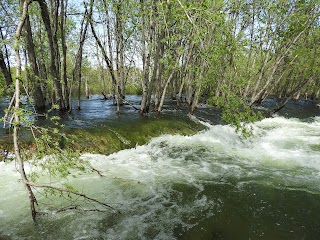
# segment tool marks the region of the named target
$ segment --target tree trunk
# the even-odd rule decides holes
[[[9,57],[8,56],[7,46],[5,44],[5,53],[6,57],[4,57],[1,47],[0,50],[0,68],[2,72],[5,79],[6,85],[8,87],[13,83],[11,74],[10,69]],[[2,40],[4,40],[4,38],[1,27],[0,26],[0,31]],[[7,59],[7,63],[5,62],[5,58]]]
[[[122,10],[123,6],[123,2],[124,1],[120,0],[116,4],[116,55],[116,63],[118,79],[119,83],[118,84],[119,88],[120,100],[120,104],[122,104],[122,99],[126,98],[125,97],[125,84],[124,63],[124,46],[123,27],[122,18],[123,18],[122,14],[123,14]]]
[[[77,80],[78,84],[78,102],[77,109],[80,110],[81,108],[80,104],[81,94],[81,73],[82,63],[83,51],[83,47],[86,37],[86,35],[90,20],[92,13],[92,4],[88,13],[87,8],[86,8],[84,17],[83,18],[81,24],[80,37],[80,41],[78,50],[76,56],[75,63],[73,71],[73,81]],[[71,94],[69,94],[69,102],[71,102]]]
[[[97,44],[96,47],[96,52],[97,50],[96,54],[99,68],[99,79],[101,83],[101,89],[102,93],[106,100],[106,94],[107,96],[106,89],[105,78],[104,73],[104,69],[102,61],[100,59],[99,52],[99,48]]]
[[[101,51],[105,61],[107,65],[108,70],[111,76],[112,81],[115,86],[118,86],[115,88],[117,100],[117,113],[121,112],[120,111],[120,100],[122,99],[120,95],[120,88],[118,84],[117,85],[117,80],[113,69],[113,65],[106,53],[106,52],[101,42],[96,33],[94,28],[93,21],[90,16],[89,22],[91,27],[92,33]],[[91,0],[90,2],[91,8],[92,8],[94,1],[95,0]],[[91,10],[92,12],[92,9]]]
[[[68,2],[67,1],[67,0],[61,0],[61,6],[60,14],[61,18],[60,29],[61,40],[62,52],[63,59],[62,64],[62,71],[63,91],[63,95],[65,103],[66,108],[69,112],[70,111],[70,107],[68,99],[69,99],[69,91],[67,75],[67,48],[65,36],[66,16],[66,11],[67,7],[66,6]]]
[[[45,105],[52,105],[53,102],[56,102],[52,100],[53,96],[52,92],[49,91],[48,84],[48,74],[47,67],[44,60],[44,55],[45,49],[44,51],[45,46],[44,39],[41,28],[40,23],[41,25],[41,16],[36,15],[36,22],[37,20],[39,24],[38,29],[38,31],[36,31],[37,36],[36,37],[38,41],[39,45],[38,44],[39,51],[39,55],[37,56],[39,72],[40,79],[42,80],[42,88]]]
[[[151,100],[152,93],[154,92],[154,87],[156,80],[160,85],[163,67],[163,63],[159,62],[162,57],[164,53],[164,43],[162,42],[165,36],[165,34],[164,30],[161,30],[161,32],[157,31],[157,41],[156,48],[153,59],[153,70],[151,80],[149,83],[149,85],[147,93],[147,100],[146,104],[148,109],[150,108]],[[155,101],[155,109],[157,110],[159,104],[158,99],[156,100]],[[158,95],[154,97],[159,99],[159,95]]]
[[[29,15],[27,14],[24,25],[24,29],[26,30],[26,47],[30,64],[32,71],[32,72],[29,76],[33,86],[34,86],[34,90],[33,94],[35,102],[35,108],[38,110],[43,111],[45,108],[45,103],[44,96],[42,91],[39,71],[37,58],[35,50],[30,22]]]
[[[12,82],[12,77],[10,72],[8,68],[7,69],[7,64],[5,62],[3,54],[1,48],[0,50],[0,67],[5,79],[7,87],[8,87],[12,84],[13,80]]]
[[[113,49],[112,40],[111,25],[111,21],[109,12],[107,4],[107,1],[103,1],[106,14],[107,33],[108,46],[109,54],[109,59],[112,64],[113,62]],[[113,98],[113,104],[116,104],[116,88],[117,88],[112,79],[111,77],[111,89],[110,93],[112,94]]]
[[[43,20],[48,38],[50,51],[50,71],[56,91],[57,99],[59,107],[61,111],[65,110],[65,105],[63,97],[61,84],[60,81],[60,61],[59,50],[58,45],[57,36],[58,8],[59,6],[58,1],[54,4],[51,12],[52,22],[51,24],[50,17],[47,4],[44,0],[36,0],[39,4],[41,11],[42,20]],[[53,3],[55,2],[50,1]]]
[[[166,94],[167,89],[169,85],[172,80],[174,75],[174,71],[173,70],[168,78],[163,90],[161,97],[159,106],[157,110],[157,111],[159,114],[162,110]]]
[[[140,111],[141,115],[149,112],[148,100],[148,96],[151,96],[150,90],[151,92],[152,90],[150,83],[150,74],[151,58],[151,54],[153,39],[155,25],[154,16],[152,16],[156,13],[154,12],[155,8],[153,7],[152,9],[152,13],[149,19],[148,30],[147,32],[146,27],[145,15],[144,11],[146,10],[144,4],[144,0],[140,0],[141,12],[143,13],[142,16],[141,32],[142,38],[142,51],[143,69],[142,90],[143,90]],[[148,32],[148,40],[146,45],[146,43],[147,34]],[[155,1],[153,0],[153,5],[155,4]]]
[[[201,86],[198,86],[198,87],[195,91],[192,101],[191,106],[190,113],[193,114],[197,107],[200,94],[201,90]]]
[[[187,54],[185,58],[186,58],[184,62],[182,67],[181,68],[180,76],[181,80],[181,85],[180,85],[178,94],[177,99],[177,107],[179,107],[182,99],[182,93],[184,88],[185,82],[187,80],[185,80],[187,72],[187,68],[189,64],[192,57],[193,50],[194,48],[194,44],[192,40],[190,40],[189,46]],[[193,35],[193,33],[191,33],[190,36],[191,38]]]
[[[181,83],[179,89],[179,91],[177,97],[177,107],[180,107],[181,103],[183,99],[182,98],[182,93],[184,88],[185,82],[185,77],[186,76],[182,77],[182,73],[180,76],[181,76]]]
[[[85,88],[86,98],[89,99],[90,97],[90,91],[88,83],[88,79],[86,76],[85,81]]]
[[[25,22],[27,15],[28,11],[28,7],[32,0],[28,0],[23,2],[21,15],[20,20],[15,33],[15,38],[14,47],[16,59],[16,64],[17,64],[16,68],[15,91],[15,102],[14,121],[15,119],[13,134],[14,150],[15,154],[19,167],[19,171],[24,185],[28,194],[31,211],[33,221],[36,221],[36,208],[35,206],[37,202],[33,192],[28,182],[24,167],[24,163],[21,157],[20,151],[18,143],[18,135],[20,123],[19,108],[20,110],[20,88],[21,66],[21,60],[19,52],[19,43],[23,26]]]

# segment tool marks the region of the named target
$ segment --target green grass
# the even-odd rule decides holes
[[[203,129],[203,126],[197,124],[190,121],[182,120],[154,119],[150,119],[143,122],[135,123],[134,125],[130,124],[123,124],[119,127],[112,127],[80,129],[74,129],[66,134],[73,141],[67,147],[84,152],[107,154],[113,153],[123,149],[133,148],[137,145],[141,145],[145,144],[155,137],[165,134],[171,134],[192,135]]]
[[[80,151],[82,154],[86,152],[104,154],[108,155],[115,152],[125,149],[132,148],[138,145],[142,145],[148,143],[153,138],[165,134],[170,134],[191,135],[196,133],[204,128],[203,126],[195,123],[187,119],[179,119],[175,118],[169,119],[159,117],[161,118],[147,118],[137,122],[120,123],[116,125],[87,128],[66,128],[60,131],[65,134],[67,138],[59,137],[53,137],[54,141],[58,141],[61,148],[66,151]],[[22,152],[28,155],[29,157],[36,152],[36,144],[29,130],[22,128],[20,136],[20,145]],[[12,135],[9,131],[6,136],[0,139],[0,149],[7,149],[13,153],[13,146]]]

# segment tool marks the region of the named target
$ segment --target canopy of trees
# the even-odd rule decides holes
[[[165,96],[170,96],[177,101],[177,105],[187,102],[193,112],[200,99],[222,107],[243,105],[250,106],[271,96],[283,99],[284,103],[288,99],[304,97],[318,98],[319,94],[319,62],[318,45],[320,41],[319,0],[233,1],[139,0],[87,0],[82,3],[75,1],[62,0],[10,1],[0,2],[1,30],[0,66],[2,74],[0,82],[2,95],[12,95],[13,91],[11,85],[15,76],[13,69],[17,66],[14,57],[14,48],[19,47],[22,63],[21,91],[31,95],[37,109],[43,109],[52,104],[57,104],[62,111],[71,109],[71,96],[83,94],[86,85],[97,93],[109,94],[113,96],[118,106],[118,112],[128,91],[141,93],[142,99],[140,111],[143,115],[152,109],[157,112],[161,112]],[[27,11],[18,46],[13,46],[14,34],[22,13],[22,5],[27,2]],[[77,107],[81,109],[80,100]]]

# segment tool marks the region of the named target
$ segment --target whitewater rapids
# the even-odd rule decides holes
[[[320,116],[302,120],[293,118],[275,117],[262,120],[253,125],[254,136],[247,139],[241,138],[229,125],[214,125],[194,136],[165,135],[154,139],[147,144],[106,156],[102,155],[86,154],[80,157],[90,160],[93,166],[101,171],[105,176],[101,177],[94,173],[81,175],[69,180],[87,195],[95,197],[117,209],[121,214],[111,210],[103,213],[70,211],[41,217],[38,226],[34,226],[31,219],[27,196],[24,190],[14,163],[0,163],[0,239],[316,239],[320,233],[320,164]],[[37,195],[43,209],[62,206],[54,201],[46,200],[39,191]]]

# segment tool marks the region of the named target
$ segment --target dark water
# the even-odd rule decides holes
[[[180,108],[176,108],[176,102],[168,99],[165,102],[163,110],[160,116],[156,114],[151,114],[148,116],[141,116],[138,111],[128,104],[121,107],[120,114],[116,114],[116,107],[113,103],[113,99],[105,100],[99,95],[93,95],[89,99],[83,98],[81,101],[81,110],[76,110],[77,102],[75,99],[73,102],[73,111],[69,114],[61,114],[53,111],[52,115],[58,114],[61,119],[60,123],[72,128],[84,128],[110,126],[116,126],[120,124],[134,123],[148,119],[153,119],[161,117],[170,119],[179,118],[187,118],[188,108],[183,103]],[[294,118],[305,119],[319,115],[319,107],[316,105],[320,102],[305,100],[291,100],[278,114],[278,115],[290,118]],[[220,112],[216,108],[201,104],[200,104],[195,114],[199,120],[203,120],[212,124],[220,124],[224,123],[220,119]],[[265,111],[276,108],[279,103],[276,99],[266,99],[258,109]],[[34,121],[39,125],[49,125],[52,123],[43,117],[36,117],[32,115],[26,119]],[[125,99],[138,109],[141,101],[141,96],[130,95]],[[3,99],[0,102],[0,118],[4,116],[4,112],[9,103],[9,99]],[[26,104],[23,107],[32,112],[33,109]],[[0,128],[0,136],[4,136],[5,130]],[[4,122],[0,122],[2,126]]]
[[[41,217],[39,227],[34,227],[31,221],[26,194],[18,179],[14,163],[6,164],[0,162],[0,200],[0,239],[191,239],[320,239],[320,111],[313,102],[296,101],[291,103],[276,116],[253,124],[254,136],[248,139],[240,138],[229,125],[216,124],[216,117],[208,117],[213,110],[205,107],[199,109],[198,117],[202,119],[208,118],[212,124],[205,123],[209,128],[193,136],[166,135],[153,139],[150,143],[107,156],[87,153],[81,157],[91,161],[94,167],[102,171],[106,177],[100,177],[95,174],[84,174],[68,180],[82,191],[111,205],[122,213],[108,211],[103,213],[73,211]],[[111,118],[98,117],[102,108],[106,111],[114,109],[109,101],[87,100],[83,104],[83,112],[74,111],[71,119],[64,119],[65,125],[88,127],[121,122],[123,118],[112,113]],[[48,210],[66,205],[65,200],[45,199],[39,191],[37,196],[41,204],[41,210]],[[186,110],[172,110],[168,104],[163,117],[182,117]],[[127,111],[132,113],[125,120],[133,123],[145,119],[133,114],[134,110],[128,107]],[[92,107],[91,114],[84,113],[86,104],[92,104],[97,107]],[[74,199],[74,203],[80,203],[88,208],[93,207],[79,199]],[[74,120],[83,120],[92,120],[87,124],[80,121],[75,125]],[[269,106],[275,103],[270,99]]]

